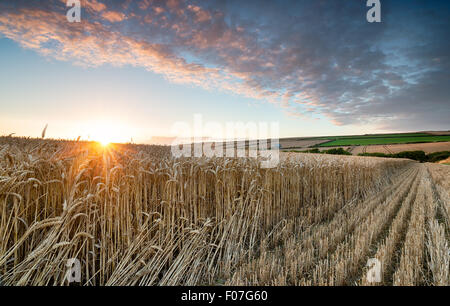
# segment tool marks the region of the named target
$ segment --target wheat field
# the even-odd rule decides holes
[[[249,158],[172,158],[168,147],[137,145],[114,145],[104,148],[95,143],[0,137],[0,281],[2,285],[70,285],[66,277],[68,259],[75,258],[81,262],[81,285],[449,285],[449,241],[450,211],[448,166],[421,164],[409,160],[351,156],[345,157],[308,154],[285,154],[276,168],[262,169],[257,160]],[[370,258],[376,258],[381,264],[381,281],[370,282],[366,276],[370,267],[366,265]]]

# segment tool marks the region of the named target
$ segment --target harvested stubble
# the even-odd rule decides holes
[[[65,279],[67,259],[79,258],[82,268],[82,285],[188,285],[211,284],[349,284],[360,276],[371,246],[376,243],[397,213],[406,210],[400,208],[419,172],[417,164],[410,161],[359,157],[341,157],[303,154],[300,159],[283,158],[276,168],[263,170],[255,159],[205,158],[172,159],[168,147],[125,145],[117,145],[105,150],[92,143],[25,139],[6,137],[0,140],[0,275],[5,285],[68,285]],[[422,243],[433,257],[420,262],[429,263],[437,284],[442,284],[442,268],[434,268],[445,263],[442,236],[439,232]],[[427,225],[431,234],[435,223],[430,219]]]

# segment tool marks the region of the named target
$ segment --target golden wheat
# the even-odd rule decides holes
[[[71,257],[80,260],[82,285],[199,285],[203,284],[272,285],[316,285],[365,284],[365,264],[368,258],[375,257],[383,261],[383,284],[446,284],[448,260],[448,203],[424,166],[408,160],[299,154],[283,154],[277,167],[269,169],[261,168],[256,158],[172,158],[168,147],[137,145],[114,145],[104,148],[94,143],[8,137],[0,137],[0,280],[5,285],[68,285],[66,264]],[[397,259],[398,248],[402,255]]]

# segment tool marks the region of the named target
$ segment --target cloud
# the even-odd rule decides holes
[[[96,0],[84,0],[83,3],[83,5],[87,7],[90,10],[96,12],[100,12],[105,10],[106,9],[106,5]],[[63,0],[62,0],[60,1],[67,2]]]
[[[199,23],[205,22],[211,20],[211,14],[207,11],[202,9],[201,7],[193,5],[189,5],[188,4],[187,9],[194,13],[196,17],[195,20],[198,24]]]
[[[102,17],[107,20],[111,22],[119,22],[124,20],[125,19],[125,15],[123,13],[114,11],[106,11],[102,13]]]
[[[100,23],[85,21],[81,23],[68,23],[64,14],[35,9],[23,8],[18,11],[0,14],[0,31],[7,37],[21,43],[23,47],[35,49],[45,55],[52,56],[57,59],[71,61],[79,65],[97,66],[107,63],[121,66],[127,64],[146,67],[150,70],[160,73],[175,81],[192,83],[204,81],[209,78],[218,76],[216,70],[199,65],[187,63],[184,59],[176,56],[166,45],[155,43],[154,44],[123,35],[119,32],[111,30]]]
[[[132,1],[120,4],[95,0],[83,1],[82,5],[86,8],[80,25],[66,22],[64,1],[53,1],[37,6],[35,1],[18,1],[14,5],[0,3],[0,33],[24,46],[60,60],[68,60],[80,65],[95,66],[105,64],[139,66],[163,75],[169,80],[264,100],[278,105],[286,114],[303,119],[324,116],[337,125],[356,124],[376,124],[385,129],[448,128],[450,93],[448,87],[450,60],[448,5],[433,1],[422,2],[411,1],[406,9],[400,3],[383,2],[381,24],[370,24],[365,21],[366,6],[359,1],[210,1],[206,2],[173,0],[165,1],[150,0]]]

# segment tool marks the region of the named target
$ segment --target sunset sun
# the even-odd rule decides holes
[[[99,140],[98,142],[104,147],[105,147],[109,146],[111,142],[107,140]]]
[[[122,123],[112,122],[112,120],[100,120],[102,121],[88,122],[83,125],[81,133],[84,137],[90,140],[95,141],[105,147],[112,143],[124,143],[129,142],[132,136],[132,132],[127,124]]]
[[[92,132],[91,134],[92,140],[96,141],[102,145],[104,147],[108,146],[111,142],[120,142],[120,140],[118,139],[114,139],[114,131],[113,126],[108,125],[108,124],[101,123],[92,128]]]

